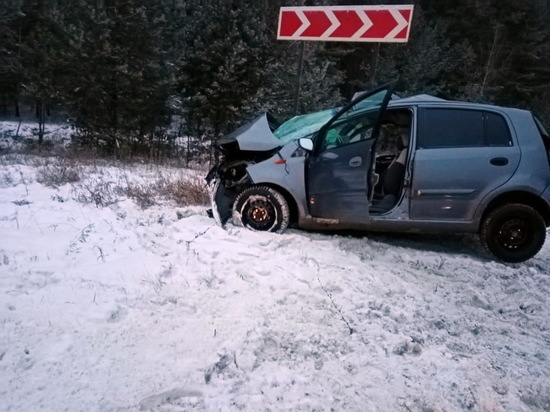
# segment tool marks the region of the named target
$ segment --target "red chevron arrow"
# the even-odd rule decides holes
[[[323,11],[304,11],[305,16],[311,24],[303,31],[301,35],[307,37],[320,37],[330,28],[332,24],[326,13]]]
[[[373,23],[372,27],[367,30],[361,37],[364,38],[375,38],[377,39],[384,38],[389,35],[392,30],[395,29],[398,23],[388,10],[372,10],[367,12],[368,16]]]
[[[351,10],[335,10],[334,13],[340,24],[334,32],[329,36],[335,38],[350,38],[354,34],[360,30],[364,25],[363,20],[359,16],[358,12]]]
[[[295,11],[287,11],[281,10],[280,17],[280,21],[284,23],[279,26],[279,35],[285,37],[289,37],[293,35],[303,24],[301,20],[298,16]]]
[[[408,23],[407,22],[407,27],[405,27],[394,37],[397,39],[404,39],[405,42],[406,40],[407,42],[410,29],[410,25],[412,20],[412,14],[413,10],[411,9],[403,9],[399,10],[399,12],[402,16]]]
[[[279,20],[278,39],[285,40],[317,40],[321,41],[406,42],[410,31],[410,24],[412,19],[413,5],[400,5],[398,6],[347,6],[313,7],[287,7],[281,8]]]

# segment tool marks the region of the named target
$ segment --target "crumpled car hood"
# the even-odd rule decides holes
[[[227,135],[226,135],[216,141],[217,145],[221,147],[228,146],[237,143],[240,151],[269,151],[281,146],[282,145],[281,141],[274,136],[272,127],[270,127],[270,120],[273,125],[272,117],[269,114],[265,113],[256,118],[252,121],[244,125]]]

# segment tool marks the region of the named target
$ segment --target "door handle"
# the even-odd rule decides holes
[[[357,156],[350,159],[349,164],[350,167],[357,167],[361,165],[362,163],[362,158],[358,156]]]
[[[503,166],[507,165],[509,161],[508,158],[502,157],[495,157],[497,158],[492,158],[490,161],[491,164],[497,166]]]
[[[339,157],[336,153],[330,152],[325,152],[321,154],[320,157],[325,158],[323,159],[333,160],[337,159]]]

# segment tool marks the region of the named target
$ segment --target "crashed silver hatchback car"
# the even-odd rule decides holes
[[[533,114],[525,110],[445,100],[426,95],[398,99],[393,93],[393,85],[389,84],[360,96],[344,107],[295,117],[280,125],[267,113],[215,142],[222,154],[222,160],[206,176],[212,187],[212,214],[221,226],[229,220],[254,230],[282,232],[291,224],[307,229],[348,229],[395,232],[478,232],[485,248],[500,260],[519,263],[534,256],[543,246],[550,221],[550,137]]]

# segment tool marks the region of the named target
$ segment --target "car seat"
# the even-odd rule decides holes
[[[397,148],[399,151],[397,155],[388,166],[382,175],[380,180],[381,190],[381,195],[370,209],[375,212],[381,212],[389,210],[397,203],[403,184],[406,167],[406,161],[408,153],[409,137],[409,132],[408,128],[400,127],[398,131]]]

